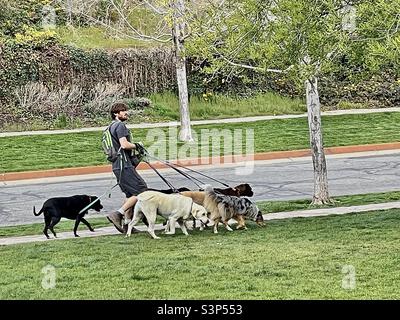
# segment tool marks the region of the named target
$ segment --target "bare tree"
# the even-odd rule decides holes
[[[85,1],[69,0],[65,2],[65,10],[73,10],[74,14],[79,15],[87,19],[90,23],[104,28],[118,37],[159,43],[164,44],[168,43],[173,44],[175,55],[176,74],[179,99],[181,129],[179,135],[180,140],[185,141],[194,141],[191,132],[187,81],[185,47],[185,40],[188,36],[188,18],[185,4],[185,0],[122,0],[118,1],[114,0],[102,0],[103,8],[106,8],[106,15],[111,15],[119,17],[115,21],[98,17],[94,9],[100,2],[100,0],[89,0]],[[149,20],[142,24],[140,20],[134,22],[131,16],[144,11],[147,13],[147,18],[151,20],[152,28],[149,28]]]

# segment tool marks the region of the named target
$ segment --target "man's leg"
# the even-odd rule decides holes
[[[127,228],[127,226],[132,219],[133,217],[134,207],[137,201],[137,199],[135,196],[133,196],[130,198],[125,201],[125,202],[123,207],[121,207],[121,211],[124,210],[124,220],[123,229],[126,230]],[[147,218],[143,215],[141,221],[148,227],[148,223]],[[136,198],[136,202],[131,199],[132,198],[134,197]],[[125,208],[129,206],[130,205],[132,205],[132,207],[130,207],[125,210]],[[128,201],[128,205],[127,203]]]
[[[137,197],[136,196],[132,196],[128,198],[127,198],[121,208],[120,207],[117,211],[110,213],[107,217],[107,218],[110,222],[114,224],[118,231],[122,233],[126,233],[126,227],[132,217],[131,216],[129,220],[127,220],[127,216],[125,214],[128,210],[133,208],[137,201]]]
[[[137,195],[147,190],[148,188],[146,183],[142,177],[138,173],[135,168],[127,168],[124,175],[121,179],[123,182],[123,186],[125,194],[131,196]],[[136,202],[129,200],[126,201],[124,205],[125,212],[124,217],[125,215],[125,222],[127,225],[132,218],[133,214],[133,209]],[[143,214],[142,220],[145,225],[148,226],[148,222],[145,216]]]
[[[137,201],[136,195],[146,190],[147,190],[147,185],[144,180],[140,177],[134,168],[124,168],[122,173],[118,170],[113,170],[114,174],[117,178],[118,182],[121,189],[125,194],[127,198],[124,203],[122,207],[107,216],[108,220],[114,224],[118,231],[125,233],[127,229],[127,225],[132,218],[132,210]],[[143,222],[148,226],[147,220]]]
[[[133,196],[126,199],[123,205],[120,209],[119,212],[123,212],[124,220],[124,224],[126,225],[132,220],[133,214],[133,209],[137,201],[137,200],[136,196]]]

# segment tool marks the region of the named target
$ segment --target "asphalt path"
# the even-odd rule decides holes
[[[111,173],[107,174],[51,178],[0,183],[0,226],[5,226],[43,222],[43,216],[34,217],[31,208],[35,205],[38,211],[46,199],[59,196],[68,196],[78,194],[101,195],[106,194],[102,199],[104,208],[100,214],[90,211],[89,216],[96,217],[104,217],[106,213],[119,208],[124,200],[124,196],[117,186],[113,191],[110,198],[105,192],[116,182]],[[231,164],[225,165],[194,167],[193,168],[217,179],[225,182],[232,186],[245,182],[251,184],[255,193],[254,200],[287,200],[311,198],[313,191],[313,169],[310,156],[305,158],[261,161],[254,162],[254,167],[250,164],[244,165]],[[371,193],[400,190],[400,150],[353,154],[335,155],[327,157],[329,188],[331,196]],[[176,187],[185,186],[195,190],[197,186],[168,168],[159,171]],[[139,172],[147,182],[149,187],[165,189],[167,187],[154,172],[145,170]],[[217,183],[200,177],[200,179],[217,187],[222,187]]]

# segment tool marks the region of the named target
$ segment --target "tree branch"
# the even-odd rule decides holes
[[[148,6],[155,12],[158,14],[163,15],[167,14],[167,11],[165,11],[161,9],[156,7],[148,1],[147,0],[143,0],[144,3]]]
[[[167,43],[171,41],[171,34],[159,33],[155,36],[147,35],[141,32],[130,24],[126,17],[121,10],[115,3],[113,0],[110,0],[110,2],[117,12],[122,19],[124,23],[128,28],[128,31],[133,32],[130,34],[125,30],[118,28],[112,26],[111,23],[106,23],[88,14],[82,10],[76,9],[71,9],[74,13],[85,17],[95,24],[99,25],[109,30],[111,30],[124,37],[137,40],[148,41],[156,41],[162,43]],[[166,37],[168,39],[161,39]]]
[[[239,67],[243,68],[257,71],[262,72],[284,73],[295,67],[292,65],[290,66],[284,70],[274,69],[264,68],[260,67],[256,67],[244,64],[236,63],[231,61],[224,56],[222,54],[221,57],[224,61],[233,66]]]

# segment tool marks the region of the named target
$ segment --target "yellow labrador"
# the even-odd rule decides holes
[[[206,225],[208,221],[207,212],[205,208],[193,202],[191,198],[178,194],[166,194],[155,191],[145,191],[137,196],[138,201],[135,205],[133,219],[129,224],[126,237],[130,237],[133,226],[139,222],[143,215],[148,219],[148,233],[155,239],[159,239],[154,232],[154,228],[157,214],[158,214],[168,219],[168,230],[165,234],[175,234],[175,223],[178,222],[184,234],[188,236],[188,234],[184,221],[193,217],[200,220]]]

